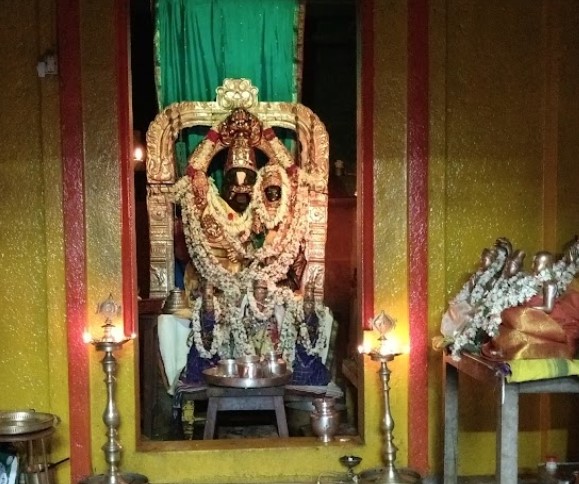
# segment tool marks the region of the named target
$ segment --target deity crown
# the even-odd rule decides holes
[[[220,130],[221,140],[225,146],[229,146],[230,148],[225,166],[225,172],[235,168],[239,169],[243,168],[256,172],[257,170],[254,147],[258,145],[261,139],[262,132],[261,125],[257,117],[243,109],[237,108],[231,113],[222,124]]]

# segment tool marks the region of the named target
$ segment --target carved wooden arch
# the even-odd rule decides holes
[[[296,133],[300,148],[295,156],[295,161],[308,175],[312,181],[309,188],[308,236],[305,242],[305,255],[307,262],[301,286],[311,279],[315,281],[314,289],[316,297],[323,300],[327,222],[329,159],[329,139],[325,126],[313,111],[300,103],[270,102],[259,102],[256,89],[248,79],[226,79],[223,85],[216,89],[217,94],[216,101],[210,102],[185,101],[171,104],[156,116],[147,132],[147,158],[146,162],[150,240],[150,270],[151,274],[150,298],[165,297],[174,286],[173,207],[173,198],[171,188],[176,181],[175,142],[183,129],[195,126],[210,127],[223,120],[236,108],[244,108],[257,117],[263,125],[288,129]]]

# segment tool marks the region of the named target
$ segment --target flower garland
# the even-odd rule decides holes
[[[271,245],[265,246],[256,251],[254,259],[250,265],[249,270],[251,274],[251,279],[263,279],[270,280],[276,283],[285,278],[290,266],[294,262],[305,239],[308,225],[307,215],[308,199],[308,187],[298,179],[298,189],[295,198],[292,213],[294,215],[283,223],[278,232],[280,239],[276,238]],[[289,224],[288,228],[283,224]],[[269,260],[273,257],[273,261]]]
[[[287,194],[287,210],[292,216],[284,216],[277,225],[274,239],[250,255],[254,258],[249,265],[235,274],[224,268],[214,254],[201,225],[201,213],[195,202],[190,176],[186,176],[177,181],[173,187],[175,202],[181,204],[184,232],[192,262],[201,277],[212,282],[223,294],[223,303],[222,320],[230,332],[219,336],[226,348],[225,339],[229,339],[231,356],[236,357],[252,354],[255,350],[248,336],[241,305],[242,295],[246,294],[250,310],[255,320],[266,320],[275,314],[275,306],[286,308],[279,329],[279,350],[286,361],[292,365],[295,357],[295,348],[303,318],[295,319],[298,312],[294,294],[289,288],[277,288],[275,284],[286,278],[290,266],[295,260],[307,237],[309,191],[308,178],[302,170],[296,169],[293,174],[282,179],[288,185],[281,190]],[[254,280],[265,280],[270,288],[264,308],[260,311],[256,303],[252,288]],[[320,333],[315,345],[308,346],[307,350],[314,353],[322,351],[327,341]],[[225,214],[220,220],[217,209],[211,213],[219,224],[226,227]],[[233,231],[223,230],[227,242],[234,242]],[[244,218],[234,229],[245,229],[246,223]],[[253,207],[259,217],[258,208],[262,203],[261,198]],[[212,343],[212,348],[208,351],[203,348],[205,354],[215,350]],[[250,209],[244,213],[253,213]],[[307,346],[306,339],[303,346]]]
[[[295,360],[295,353],[296,341],[298,336],[297,329],[293,315],[293,311],[289,309],[286,311],[286,315],[280,331],[280,342],[278,350],[282,357],[287,363],[289,368],[292,367]]]
[[[501,322],[501,314],[504,309],[524,303],[537,293],[537,278],[524,273],[520,272],[509,278],[501,277],[477,304],[474,308],[474,313],[462,330],[454,339],[451,353],[454,359],[460,359],[460,352],[464,349],[477,350],[486,334],[492,338],[498,334],[498,329]]]
[[[214,312],[215,324],[213,330],[213,337],[210,349],[208,351],[204,346],[202,338],[201,315],[201,310],[203,302],[203,297],[198,297],[195,301],[192,308],[191,331],[188,342],[192,339],[199,354],[202,358],[209,359],[218,354],[220,355],[224,354],[223,350],[229,337],[229,332],[227,329],[227,325],[222,323],[221,318],[221,308],[217,298],[213,297]]]
[[[575,261],[567,262],[562,258],[553,265],[553,277],[557,284],[558,293],[563,294],[576,276],[579,269]]]
[[[460,291],[451,302],[452,305],[461,302],[466,302],[472,306],[476,305],[480,301],[481,301],[489,289],[490,283],[502,269],[504,265],[506,257],[504,253],[498,252],[497,256],[487,269],[480,269],[465,283]],[[474,286],[472,285],[472,281],[475,281]]]
[[[241,296],[241,291],[235,275],[225,269],[214,255],[207,241],[200,223],[199,217],[196,211],[189,177],[185,176],[174,185],[175,189],[175,201],[181,204],[184,233],[191,259],[196,269],[203,279],[210,281],[224,293],[227,301],[238,301]]]
[[[288,364],[291,369],[295,358],[295,347],[298,334],[297,332],[296,317],[297,307],[295,295],[288,287],[278,287],[274,292],[274,300],[276,305],[285,307],[284,317],[279,330],[279,334],[280,340],[278,349],[284,359]]]
[[[272,289],[271,284],[268,284],[268,293],[265,299],[261,304],[263,308],[260,308],[254,294],[253,283],[251,280],[247,285],[246,292],[248,307],[253,317],[260,322],[264,322],[270,319],[274,315],[275,303],[276,303]]]
[[[284,287],[278,287],[269,292],[262,310],[250,299],[254,298],[252,291],[248,291],[246,302],[240,309],[240,317],[235,321],[241,321],[240,326],[245,333],[245,354],[256,355],[256,349],[254,343],[261,343],[257,346],[262,346],[264,341],[253,341],[253,337],[263,331],[261,337],[265,339],[265,331],[269,322],[275,317],[279,339],[276,349],[288,363],[291,367],[295,358],[295,348],[298,335],[296,320],[296,305],[295,296],[291,289]],[[280,321],[278,317],[283,310],[283,316]],[[280,308],[280,312],[276,312],[276,308]]]
[[[501,314],[506,309],[524,304],[542,291],[544,283],[552,281],[556,282],[558,294],[563,294],[577,273],[577,267],[575,263],[566,263],[559,260],[552,268],[542,270],[537,274],[532,275],[520,272],[509,278],[500,277],[493,287],[477,300],[472,316],[462,330],[453,340],[451,353],[454,359],[460,359],[460,353],[463,349],[476,350],[480,347],[481,339],[486,336],[493,338],[498,335],[499,327],[502,321]]]
[[[179,180],[174,186],[175,201],[181,205],[184,231],[191,258],[197,270],[204,279],[210,280],[227,295],[231,295],[232,299],[239,300],[242,293],[242,288],[249,280],[264,279],[276,283],[285,278],[290,266],[296,258],[306,234],[308,225],[307,216],[307,185],[303,183],[298,171],[298,189],[294,199],[295,204],[292,208],[293,217],[286,217],[285,223],[289,224],[286,230],[280,229],[282,240],[276,240],[273,246],[263,247],[255,252],[254,258],[248,267],[244,268],[237,274],[233,274],[225,269],[216,258],[211,249],[203,232],[200,221],[201,214],[197,213],[191,186],[190,178],[186,176]]]
[[[241,308],[237,305],[230,304],[227,308],[227,320],[230,327],[231,341],[233,349],[230,352],[230,356],[234,358],[251,355],[253,354],[253,349],[250,344],[248,336],[242,320]]]
[[[326,349],[328,342],[324,324],[329,314],[329,308],[321,303],[316,301],[314,307],[314,311],[318,319],[315,341],[315,345],[312,344],[302,302],[302,304],[297,305],[297,310],[296,319],[300,321],[299,325],[297,342],[303,346],[309,356],[319,356]]]

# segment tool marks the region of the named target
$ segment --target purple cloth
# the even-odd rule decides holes
[[[292,379],[290,383],[294,385],[298,385],[321,386],[326,385],[330,382],[331,376],[329,370],[322,362],[319,356],[308,355],[304,347],[300,344],[296,344],[295,360],[293,366],[293,370]]]
[[[194,384],[201,383],[205,384],[205,379],[203,373],[204,370],[215,366],[221,357],[217,354],[211,358],[204,358],[200,356],[198,351],[194,342],[193,342],[190,349],[184,374],[180,378],[186,384]],[[210,348],[212,339],[212,334],[215,323],[215,318],[213,313],[203,313],[201,317],[201,327],[202,339],[205,343],[205,349]]]
[[[331,377],[330,372],[321,360],[320,356],[309,355],[302,344],[296,343],[295,358],[292,370],[293,371],[291,384],[296,385],[320,386],[327,385],[330,381]],[[315,345],[317,341],[317,335],[319,320],[316,314],[314,313],[308,316],[306,323],[308,328],[309,337],[312,345]]]

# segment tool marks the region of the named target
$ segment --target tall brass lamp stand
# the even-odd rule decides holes
[[[132,473],[120,473],[119,468],[122,447],[118,438],[118,429],[120,425],[120,415],[115,400],[117,361],[113,353],[121,349],[124,344],[131,339],[124,336],[115,334],[115,327],[111,321],[111,317],[120,312],[120,307],[112,299],[111,295],[107,300],[99,304],[98,313],[104,315],[106,319],[103,327],[103,336],[99,339],[94,339],[85,333],[85,342],[92,344],[96,350],[104,352],[104,356],[101,362],[105,377],[104,381],[106,385],[107,395],[106,407],[103,413],[103,421],[107,428],[107,442],[102,446],[107,464],[107,470],[105,474],[94,475],[84,479],[81,483],[92,484],[141,484],[148,483],[148,478],[144,475]]]
[[[397,469],[395,465],[396,455],[398,449],[393,442],[394,421],[392,416],[390,404],[390,387],[389,383],[391,371],[387,363],[393,361],[395,357],[400,355],[388,340],[386,335],[394,328],[396,322],[382,311],[373,321],[373,327],[380,332],[378,348],[371,350],[368,354],[372,360],[380,363],[379,373],[383,398],[384,415],[380,425],[383,436],[383,459],[385,466],[364,471],[359,476],[359,484],[375,483],[380,484],[404,484],[421,482],[420,474],[408,469]]]

